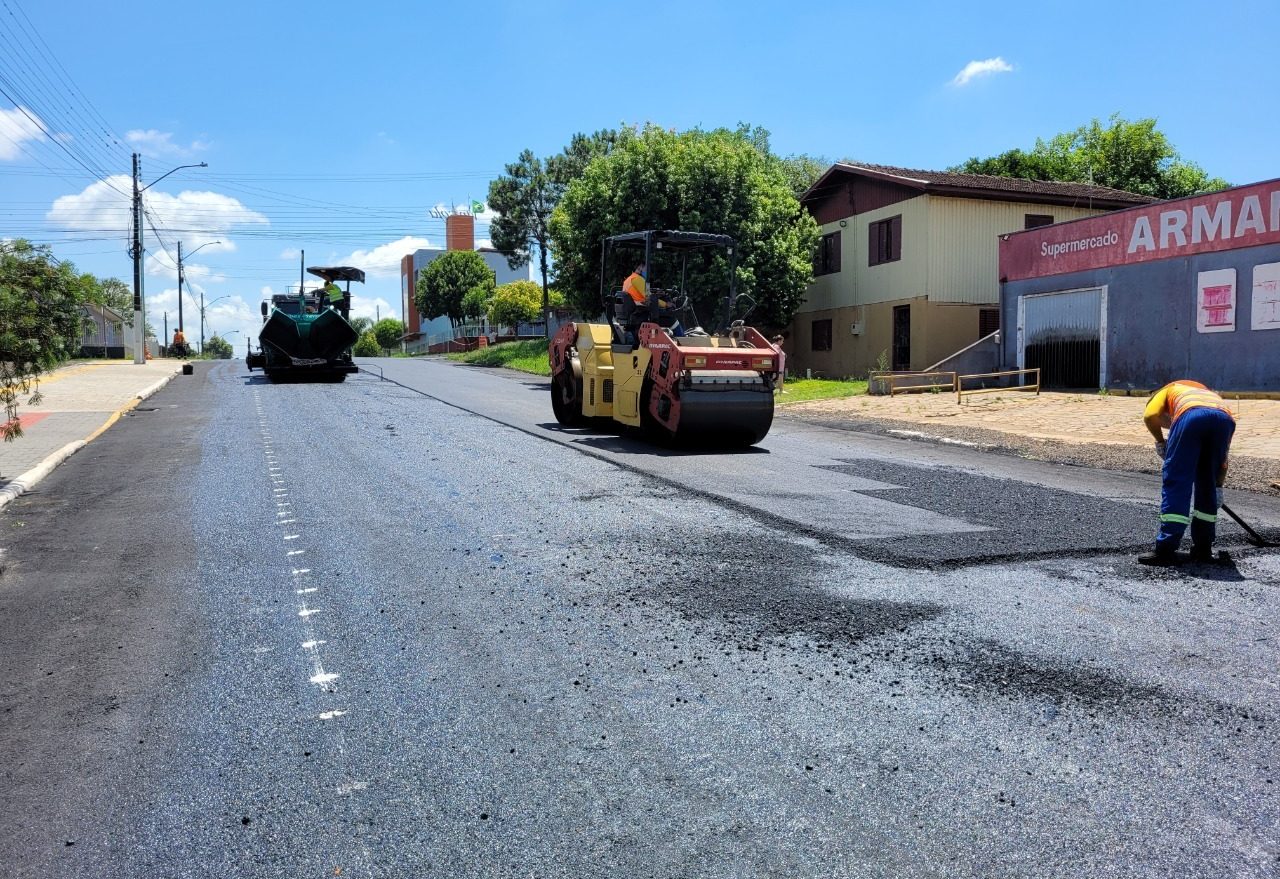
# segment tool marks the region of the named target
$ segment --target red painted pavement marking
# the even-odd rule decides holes
[[[26,414],[21,414],[18,419],[18,426],[25,429],[48,417],[51,413],[28,413]],[[8,422],[3,426],[9,426],[13,422]]]

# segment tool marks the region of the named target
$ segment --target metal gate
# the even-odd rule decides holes
[[[1018,306],[1018,351],[1020,368],[1040,368],[1043,387],[1093,389],[1102,387],[1105,380],[1105,287],[1020,296]]]

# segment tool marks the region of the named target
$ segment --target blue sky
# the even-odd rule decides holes
[[[209,321],[242,351],[265,289],[280,291],[296,280],[299,248],[311,264],[349,260],[371,271],[357,310],[399,314],[398,257],[423,241],[443,243],[442,221],[429,217],[431,207],[484,198],[489,180],[523,148],[555,153],[574,132],[648,121],[679,129],[752,123],[770,129],[775,150],[933,169],[1018,146],[1117,112],[1130,119],[1154,115],[1184,156],[1237,184],[1280,176],[1280,66],[1275,62],[1280,5],[1273,2],[1006,4],[797,4],[708,2],[270,3],[168,4],[0,0],[0,80],[56,137],[39,136],[0,94],[0,236],[57,242],[55,253],[92,272],[132,280],[124,248],[127,203],[57,145],[71,146],[93,169],[127,176],[130,151],[143,152],[145,182],[178,164],[206,161],[210,167],[180,171],[147,192],[167,253],[148,230],[148,317],[159,330],[165,309],[176,323],[176,276],[169,262],[179,238],[188,250],[214,240],[189,262],[188,279],[212,301]],[[956,80],[970,62],[987,62],[965,83]],[[52,57],[80,91],[67,92]]]

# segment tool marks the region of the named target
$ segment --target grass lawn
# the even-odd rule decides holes
[[[786,381],[782,393],[776,397],[776,403],[781,404],[795,403],[815,400],[837,398],[866,394],[868,382],[855,380],[799,379]]]
[[[548,347],[547,339],[509,342],[478,349],[472,352],[447,354],[448,359],[455,360],[478,366],[504,367],[528,373],[544,376],[550,376],[550,370],[547,351]]]

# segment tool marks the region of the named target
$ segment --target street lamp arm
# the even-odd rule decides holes
[[[164,179],[179,170],[187,168],[204,167],[209,167],[205,161],[197,164],[193,164],[181,165],[170,170],[160,177],[145,186],[141,187],[138,191],[139,193],[144,192]]]

